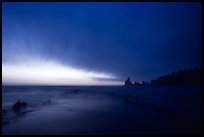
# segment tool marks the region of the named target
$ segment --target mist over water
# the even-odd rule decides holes
[[[30,134],[35,135],[63,135],[80,134],[84,135],[95,134],[132,134],[136,135],[143,134],[201,134],[202,124],[201,88],[202,82],[202,2],[134,2],[106,2],[90,2],[84,3],[76,2],[28,2],[2,2],[2,9],[2,126],[3,135],[15,134],[20,135]]]
[[[2,110],[3,118],[2,122],[3,126],[2,130],[4,135],[9,134],[90,134],[201,134],[201,94],[202,90],[199,88],[155,88],[143,88],[116,86],[59,86],[2,86]],[[17,113],[12,110],[12,105],[19,100],[27,102],[28,106],[24,109]],[[125,98],[130,95],[135,97],[139,103],[128,102],[130,101]]]

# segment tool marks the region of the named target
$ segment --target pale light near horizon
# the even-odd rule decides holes
[[[88,72],[84,70],[80,69],[77,69],[70,66],[66,66],[58,62],[41,60],[31,60],[21,63],[2,63],[2,83],[5,84],[17,84],[45,85],[121,85],[122,83],[117,81],[109,80],[116,78],[116,77],[110,74],[108,74],[100,72]],[[97,79],[108,79],[102,81]]]

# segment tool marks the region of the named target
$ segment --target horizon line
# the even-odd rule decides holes
[[[52,87],[57,86],[55,87],[60,86],[65,86],[63,87],[69,86],[73,86],[71,87],[78,86],[110,86],[108,87],[113,86],[125,86],[123,85],[40,85],[36,84],[32,85],[28,85],[24,84],[26,85],[22,84],[2,84],[2,88],[4,86],[51,86],[49,87],[54,86]]]

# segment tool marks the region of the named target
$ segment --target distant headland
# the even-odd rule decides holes
[[[136,82],[132,82],[129,76],[125,82],[124,86],[133,86],[140,87],[157,86],[165,86],[188,87],[202,87],[202,67],[203,69],[202,65],[200,68],[196,68],[189,70],[181,70],[176,72],[172,72],[171,74],[158,77],[157,79],[151,80],[151,83],[145,82],[146,81]]]

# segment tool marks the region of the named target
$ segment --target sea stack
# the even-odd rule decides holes
[[[132,82],[131,83],[129,76],[125,82],[125,86],[128,86],[133,85]]]

